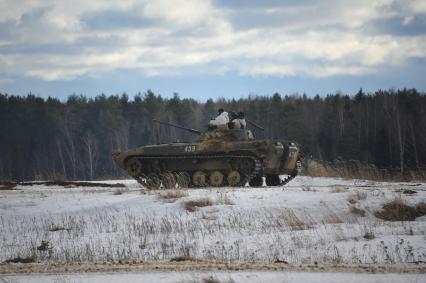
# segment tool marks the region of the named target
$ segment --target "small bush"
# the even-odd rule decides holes
[[[370,240],[375,238],[375,236],[373,232],[369,232],[369,231],[365,233],[363,237],[365,239]]]
[[[374,215],[378,218],[388,221],[412,221],[421,216],[426,215],[426,203],[422,202],[418,204],[414,207],[410,206],[405,203],[400,199],[396,199],[383,205],[382,210],[375,213]]]
[[[199,207],[204,207],[213,205],[213,201],[209,198],[205,197],[206,198],[201,198],[197,200],[191,200],[184,202],[184,208],[188,211],[192,212],[196,211]]]
[[[40,251],[49,251],[47,250],[51,249],[49,242],[50,241],[46,241],[42,240],[42,242],[40,246],[37,246],[37,250]]]
[[[366,215],[366,214],[365,210],[358,208],[354,206],[351,206],[350,211],[351,213],[362,216],[362,217]]]

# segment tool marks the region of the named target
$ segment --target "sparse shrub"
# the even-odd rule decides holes
[[[365,210],[358,208],[354,206],[351,206],[350,211],[351,213],[356,214],[362,216],[362,217],[366,215],[366,214]]]
[[[417,217],[422,216],[426,214],[426,203],[422,202],[417,205],[416,207],[410,206],[405,203],[400,199],[396,199],[383,205],[382,210],[375,213],[374,215],[378,218],[388,221],[413,221]]]
[[[169,203],[174,202],[178,199],[184,197],[188,196],[187,192],[182,190],[166,190],[168,191],[163,191],[158,194],[158,197],[162,200]]]
[[[370,231],[368,231],[364,234],[363,238],[369,240],[374,239],[375,237],[374,233]]]
[[[197,200],[191,200],[184,202],[184,208],[188,211],[192,212],[196,211],[199,207],[204,207],[213,205],[213,201],[210,198],[206,197],[205,198],[201,198]]]
[[[47,250],[51,249],[49,242],[50,241],[45,241],[43,239],[41,245],[37,247],[37,250],[40,251],[49,251]]]

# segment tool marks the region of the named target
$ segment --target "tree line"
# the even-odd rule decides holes
[[[391,90],[379,90],[373,93],[364,93],[362,89],[354,95],[338,93],[325,96],[283,95],[276,93],[270,96],[251,96],[239,99],[221,99],[199,102],[193,99],[181,98],[175,93],[172,98],[165,98],[150,91],[136,95],[131,100],[126,94],[109,96],[101,95],[91,98],[80,95],[70,95],[65,102],[51,97],[45,99],[31,94],[24,96],[0,94],[0,180],[24,180],[53,178],[76,179],[95,179],[121,176],[122,172],[112,161],[111,152],[116,149],[126,149],[149,144],[194,140],[198,136],[181,130],[153,123],[152,118],[205,131],[208,120],[215,116],[218,107],[230,111],[243,111],[248,119],[266,128],[264,132],[252,130],[258,138],[286,139],[300,143],[305,157],[328,161],[353,159],[374,164],[381,168],[398,168],[402,173],[406,170],[419,169],[426,166],[426,94],[413,89]]]

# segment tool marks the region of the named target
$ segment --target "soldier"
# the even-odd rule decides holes
[[[244,129],[246,126],[245,116],[244,112],[239,112],[236,116],[231,122],[232,124],[232,128],[237,129]]]
[[[220,128],[227,128],[227,125],[229,121],[229,116],[227,112],[222,108],[221,107],[218,111],[218,116],[215,118],[210,120],[209,122],[209,126]]]

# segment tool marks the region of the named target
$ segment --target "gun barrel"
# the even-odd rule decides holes
[[[153,119],[154,122],[158,122],[157,123],[166,125],[181,129],[188,131],[195,134],[201,134],[201,131],[185,127],[181,126],[166,122],[160,121],[156,119]]]
[[[245,120],[250,124],[252,125],[256,128],[262,131],[266,130],[265,129],[257,124],[253,122],[246,118]]]

